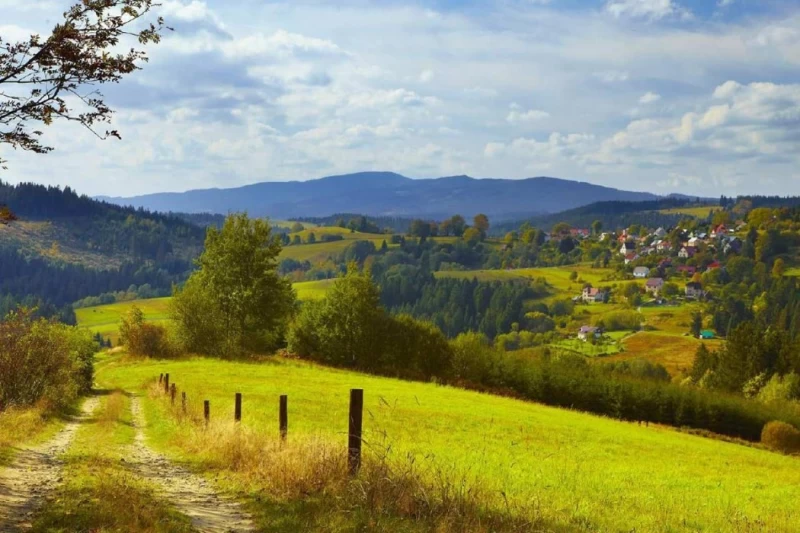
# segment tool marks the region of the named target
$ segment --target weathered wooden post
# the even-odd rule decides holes
[[[173,383],[171,386],[170,394],[171,400],[171,402],[174,406],[175,401],[176,393],[177,392],[176,385]]]
[[[210,401],[208,400],[204,400],[204,419],[207,426],[210,420]]]
[[[350,394],[348,454],[348,467],[351,475],[356,475],[360,467],[361,463],[362,435],[363,407],[363,389],[352,389]]]
[[[163,381],[164,374],[162,373],[161,372],[159,378],[158,382],[160,386],[161,385]]]
[[[288,395],[281,395],[279,405],[279,426],[281,439],[284,441],[286,440],[288,431]]]
[[[169,373],[166,373],[165,375],[164,386],[164,390],[165,394],[169,392]]]
[[[187,408],[186,401],[186,392],[182,392],[182,410],[185,415],[186,413]]]
[[[234,418],[235,422],[240,422],[242,414],[242,393],[235,393],[235,407]]]

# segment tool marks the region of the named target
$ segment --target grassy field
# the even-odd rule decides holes
[[[710,205],[703,205],[705,206],[689,207],[682,207],[660,210],[659,212],[663,214],[672,214],[685,215],[700,218],[706,218],[710,212],[718,211],[720,206]]]
[[[593,268],[587,265],[572,265],[561,267],[535,268],[504,270],[451,271],[436,272],[435,276],[443,278],[447,277],[463,279],[469,279],[476,278],[482,281],[503,281],[519,279],[530,279],[545,278],[554,289],[571,297],[580,293],[584,284],[589,283],[598,287],[611,285],[619,281],[604,281],[613,271],[609,269]],[[570,279],[573,272],[578,273],[578,278],[574,281]]]
[[[375,236],[374,234],[348,233],[357,237],[349,238],[345,237],[344,240],[328,242],[319,242],[312,244],[291,245],[283,248],[279,257],[280,260],[287,259],[294,259],[298,261],[308,261],[313,262],[324,261],[330,257],[334,257],[343,252],[355,240],[364,240],[372,242],[379,249],[383,241],[389,239],[383,236]],[[320,228],[313,230],[319,240],[319,229],[340,229],[338,228]]]
[[[336,279],[327,279],[329,280],[324,280],[294,283],[293,286],[297,294],[297,298],[301,301],[323,299],[328,289],[336,282]]]
[[[388,454],[394,465],[413,465],[414,470],[462,493],[475,485],[497,513],[532,507],[550,531],[756,531],[795,532],[800,515],[797,505],[800,489],[798,459],[735,444],[693,436],[658,427],[645,427],[510,399],[434,385],[374,377],[292,361],[274,360],[259,364],[197,359],[178,361],[131,361],[114,356],[98,364],[98,380],[102,386],[140,391],[165,371],[195,406],[209,398],[214,422],[232,417],[234,392],[244,393],[242,431],[277,436],[278,394],[289,395],[289,446],[313,436],[345,451],[349,388],[365,389],[365,438],[367,456]],[[271,494],[269,476],[250,475],[222,467],[227,458],[195,455],[184,428],[167,415],[167,401],[149,397],[145,404],[151,443],[174,458],[202,471],[245,498],[265,529],[273,531],[351,531],[357,508],[331,515],[319,511],[320,493],[304,494],[304,503]],[[366,530],[392,531],[421,530],[374,524]]]

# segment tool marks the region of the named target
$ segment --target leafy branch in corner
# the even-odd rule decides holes
[[[114,111],[104,102],[102,94],[94,87],[101,84],[117,83],[125,76],[139,69],[148,59],[144,51],[133,47],[121,52],[123,40],[130,38],[141,46],[158,43],[164,31],[170,29],[161,17],[149,22],[145,20],[160,5],[153,0],[82,0],[63,14],[64,20],[55,26],[47,39],[35,34],[21,42],[11,42],[0,36],[0,144],[40,154],[51,152],[54,148],[42,142],[41,125],[47,126],[58,120],[78,123],[100,138],[122,138],[116,130],[99,131],[97,125],[110,123]],[[0,158],[0,169],[7,162]]]

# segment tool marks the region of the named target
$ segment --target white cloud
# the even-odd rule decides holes
[[[433,70],[427,69],[421,72],[419,76],[419,81],[422,83],[427,83],[433,80],[434,74]]]
[[[506,121],[513,124],[520,123],[528,123],[540,121],[550,117],[550,114],[544,111],[534,109],[526,111],[522,111],[517,107],[512,107],[512,110],[507,114]]]
[[[598,72],[594,73],[594,76],[600,80],[605,83],[614,83],[627,81],[631,75],[626,71],[622,71],[608,70],[610,71]]]
[[[648,92],[639,98],[639,104],[647,104],[656,102],[661,99],[661,95],[652,92]]]
[[[691,17],[691,12],[687,9],[670,0],[610,0],[606,5],[606,11],[617,18],[627,17],[630,18],[640,18],[652,20],[656,20],[668,17],[674,17],[687,18]]]

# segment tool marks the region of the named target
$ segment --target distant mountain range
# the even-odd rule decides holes
[[[229,212],[245,211],[254,216],[268,216],[274,219],[331,215],[337,213],[350,212],[377,216],[422,217],[434,219],[447,217],[457,213],[469,217],[482,212],[496,220],[510,220],[538,214],[554,213],[602,201],[644,201],[660,199],[656,194],[625,191],[587,183],[546,177],[513,180],[509,179],[477,179],[466,176],[458,176],[433,179],[411,179],[398,174],[386,172],[364,172],[299,182],[265,182],[236,188],[194,190],[181,193],[160,193],[131,197],[97,197],[112,203],[163,212],[212,213],[225,214]]]

